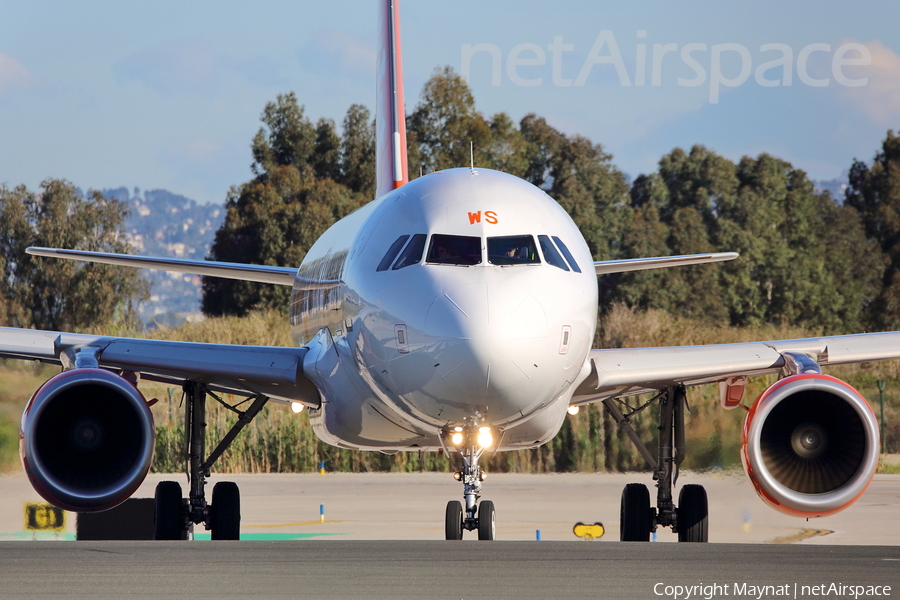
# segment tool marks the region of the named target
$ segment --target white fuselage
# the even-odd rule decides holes
[[[387,450],[438,448],[440,432],[474,418],[502,433],[499,449],[531,447],[546,442],[558,431],[574,388],[587,376],[587,359],[596,327],[597,284],[591,255],[581,234],[566,212],[541,190],[516,177],[490,170],[465,168],[433,173],[415,180],[369,204],[334,225],[312,246],[298,273],[290,309],[296,343],[310,345],[303,369],[321,392],[323,403],[311,418],[316,432],[323,440],[345,447]],[[333,286],[310,285],[309,281],[343,281]]]

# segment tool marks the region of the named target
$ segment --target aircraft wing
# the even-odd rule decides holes
[[[200,260],[195,260],[110,253],[51,248],[29,247],[25,252],[31,255],[138,268],[145,268],[195,274],[205,276],[288,286],[292,286],[296,283],[304,289],[329,289],[343,285],[343,280],[321,280],[304,278],[299,276],[296,268]]]
[[[804,354],[820,365],[832,365],[900,358],[900,332],[864,334],[762,342],[676,347],[595,349],[590,352],[591,373],[587,379],[578,386],[572,400],[572,404],[586,404],[612,397],[619,397],[657,391],[675,385],[695,385],[720,381],[733,376],[752,376],[780,372],[786,365],[785,353]]]
[[[187,379],[203,382],[213,391],[246,395],[263,394],[276,400],[300,402],[309,406],[318,406],[320,402],[316,387],[303,375],[302,362],[308,348],[228,345],[124,338],[10,328],[0,328],[0,357],[33,360],[70,367],[76,364],[79,352],[86,351],[93,353],[102,368],[137,372],[144,379],[178,385]]]
[[[693,265],[733,260],[738,258],[739,254],[734,252],[724,252],[720,253],[713,253],[689,255],[625,259],[594,262],[595,271],[597,275],[601,275],[651,269]]]
[[[288,267],[266,266],[221,262],[143,256],[51,248],[29,247],[25,251],[31,255],[139,268],[173,271],[208,276],[290,286],[293,285],[297,269]]]

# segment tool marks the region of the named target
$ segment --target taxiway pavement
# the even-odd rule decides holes
[[[449,474],[431,473],[363,474],[328,473],[314,474],[214,475],[211,481],[232,480],[239,484],[242,496],[242,540],[318,539],[323,540],[441,540],[443,536],[443,514],[448,500],[461,498],[462,486]],[[741,471],[700,474],[685,472],[677,483],[700,483],[708,489],[710,509],[710,543],[783,543],[829,545],[900,545],[900,475],[877,475],[857,504],[836,515],[807,521],[775,512],[760,500]],[[620,494],[625,483],[644,482],[654,491],[648,473],[622,474],[557,474],[553,475],[489,474],[484,484],[483,498],[493,500],[497,509],[497,540],[535,541],[539,530],[542,541],[571,541],[581,543],[606,543],[618,540]],[[24,529],[24,508],[27,503],[41,501],[21,472],[0,477],[0,541],[40,538],[74,539],[75,518],[70,514],[65,530],[59,534],[34,534]],[[598,542],[580,542],[572,532],[574,524],[603,522],[607,534]],[[163,479],[185,480],[183,475],[150,475],[134,496],[152,497],[156,483]],[[661,529],[655,541],[674,542],[676,535]],[[474,532],[466,532],[466,539],[477,537]],[[324,506],[324,524],[319,512]],[[204,537],[199,527],[196,538]]]
[[[401,599],[545,599],[584,598],[686,600],[687,589],[696,585],[689,598],[707,599],[862,598],[882,600],[900,597],[900,546],[815,546],[780,544],[675,544],[562,542],[308,541],[278,542],[0,542],[0,594],[4,599],[81,598],[96,600],[131,598],[184,598],[217,600],[234,598]],[[855,586],[840,593],[824,593],[832,586]]]
[[[444,505],[462,491],[449,474],[376,474],[244,475],[213,477],[237,481],[242,491],[242,542],[230,542],[192,541],[181,542],[53,541],[26,542],[13,540],[74,538],[74,519],[70,518],[64,532],[35,534],[24,530],[23,506],[40,500],[21,473],[0,477],[0,599],[52,598],[93,599],[190,597],[194,599],[265,598],[377,599],[594,598],[678,600],[740,598],[852,598],[858,589],[880,592],[855,598],[900,599],[900,476],[877,476],[863,497],[853,507],[837,515],[808,522],[775,513],[759,500],[744,476],[738,473],[682,474],[681,483],[702,483],[710,495],[710,544],[617,544],[620,491],[625,483],[649,479],[643,474],[488,475],[483,496],[497,503],[498,542],[478,542],[472,533],[462,542],[442,542]],[[599,541],[576,540],[571,527],[578,522],[604,522],[608,533]],[[157,481],[174,476],[151,475],[136,496],[150,497]],[[661,531],[656,541],[673,542],[675,535]],[[830,586],[862,586],[829,594]]]

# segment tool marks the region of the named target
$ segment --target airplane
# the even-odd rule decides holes
[[[681,542],[708,542],[708,498],[702,485],[682,485],[676,501],[674,490],[685,451],[686,387],[718,382],[724,409],[747,408],[741,443],[744,467],[761,499],[779,511],[802,517],[824,516],[842,510],[859,498],[873,477],[879,458],[879,428],[868,402],[846,382],[822,373],[821,366],[900,358],[900,332],[716,345],[625,349],[593,349],[598,302],[597,275],[734,260],[735,253],[593,261],[586,242],[568,214],[542,190],[512,175],[470,165],[437,171],[408,181],[398,1],[381,0],[376,121],[376,198],[325,231],[297,268],[186,260],[31,247],[31,255],[222,277],[291,287],[290,322],[296,347],[261,347],[160,341],[0,327],[0,357],[56,363],[63,370],[36,390],[21,416],[20,455],[30,483],[49,503],[74,512],[103,511],[133,495],[151,466],[155,426],[146,400],[138,388],[140,379],[180,386],[184,389],[189,490],[185,499],[179,482],[161,481],[155,492],[155,538],[184,540],[194,525],[204,524],[214,540],[240,538],[240,492],[233,482],[217,482],[207,502],[206,483],[215,461],[269,400],[309,407],[312,430],[324,441],[339,447],[377,451],[440,451],[459,457],[463,500],[449,500],[445,513],[445,539],[461,540],[466,530],[487,541],[496,537],[496,508],[481,497],[484,474],[478,463],[483,453],[539,447],[555,436],[570,409],[600,401],[650,464],[656,489],[655,507],[646,484],[630,483],[622,490],[619,539],[646,542],[658,527],[670,527]],[[629,424],[634,411],[622,412],[618,398],[652,392],[644,406],[658,409],[658,448],[648,449]],[[239,414],[239,420],[211,452],[205,446],[205,410],[209,396]],[[781,375],[748,409],[742,402],[746,378],[766,374]],[[226,393],[242,399],[231,406],[222,399]]]

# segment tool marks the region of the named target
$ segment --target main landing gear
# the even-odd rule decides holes
[[[613,398],[602,401],[617,424],[622,427],[642,455],[654,469],[653,474],[657,489],[657,508],[651,507],[649,490],[645,484],[629,483],[623,490],[621,501],[620,524],[620,541],[649,541],[651,532],[655,532],[659,526],[672,528],[673,532],[678,533],[678,542],[708,542],[708,504],[706,492],[702,486],[693,484],[684,485],[680,491],[677,507],[673,500],[672,490],[678,476],[678,469],[685,456],[684,426],[685,390],[683,386],[667,388],[644,405],[632,411],[624,416]],[[646,446],[628,422],[631,416],[649,406],[654,401],[659,401],[658,438],[658,451],[655,457]]]
[[[463,465],[460,471],[454,473],[454,478],[463,483],[465,507],[457,500],[448,502],[445,514],[445,540],[462,540],[464,531],[478,531],[478,540],[495,540],[495,528],[496,514],[493,502],[485,500],[478,503],[485,475],[477,464],[486,447],[492,444],[489,428],[471,426],[466,428],[458,427],[448,433],[449,441],[459,452],[463,460]]]
[[[157,485],[155,497],[155,540],[182,540],[187,538],[187,533],[193,524],[204,523],[213,540],[238,540],[240,536],[240,496],[238,486],[232,482],[217,482],[213,489],[211,503],[207,503],[205,493],[206,478],[210,477],[210,468],[227,448],[238,434],[259,412],[269,399],[265,396],[256,396],[247,411],[241,411],[211,394],[203,383],[189,381],[184,384],[185,402],[185,445],[190,486],[189,497],[183,500],[181,484],[174,481],[163,481]],[[208,394],[213,396],[219,403],[238,414],[240,418],[205,460],[206,410],[206,398]]]

